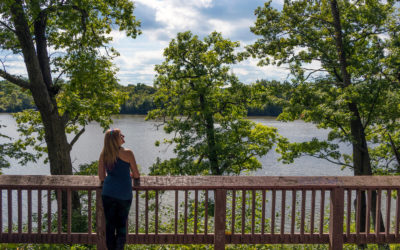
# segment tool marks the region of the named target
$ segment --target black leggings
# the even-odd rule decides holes
[[[102,194],[102,198],[105,216],[106,222],[106,241],[108,250],[115,249],[123,249],[126,241],[126,223],[128,216],[132,200],[122,200],[107,196],[103,195]]]

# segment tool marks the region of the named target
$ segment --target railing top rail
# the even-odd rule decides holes
[[[139,189],[215,189],[219,188],[232,189],[254,189],[285,188],[283,189],[298,188],[327,189],[335,187],[350,188],[372,188],[393,189],[400,188],[400,176],[302,176],[300,177],[294,176],[199,176],[146,176],[141,177]],[[69,187],[83,189],[90,189],[100,187],[100,182],[97,176],[77,176],[65,175],[61,176],[27,175],[0,175],[0,187],[5,188],[9,187],[16,188],[62,188]]]

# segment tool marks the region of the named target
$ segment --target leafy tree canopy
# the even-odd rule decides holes
[[[244,171],[253,170],[262,167],[256,157],[264,155],[270,150],[278,138],[276,129],[251,122],[245,119],[251,94],[250,87],[240,83],[236,76],[230,72],[229,65],[235,63],[241,59],[234,51],[240,44],[223,38],[220,33],[214,32],[202,40],[190,32],[178,33],[176,38],[172,40],[164,52],[165,62],[155,67],[157,74],[155,82],[156,92],[154,98],[156,109],[150,112],[147,119],[158,119],[162,121],[166,132],[175,136],[170,140],[164,142],[173,144],[176,157],[163,162],[159,159],[151,169],[151,174],[193,175],[200,174],[207,175],[238,174]]]
[[[299,119],[314,123],[320,128],[331,129],[325,141],[314,138],[311,142],[281,144],[280,151],[284,161],[290,163],[296,158],[305,155],[323,158],[341,165],[353,168],[356,174],[372,174],[369,164],[373,163],[373,169],[380,166],[380,157],[385,159],[390,150],[388,137],[390,133],[398,147],[398,132],[399,106],[399,59],[399,13],[394,1],[384,1],[370,0],[366,1],[302,0],[300,1],[285,1],[282,11],[274,9],[269,1],[255,11],[258,19],[250,30],[260,37],[255,43],[247,48],[251,55],[260,59],[259,65],[275,64],[279,66],[288,66],[291,71],[291,81],[274,86],[265,91],[264,95],[281,96],[277,102],[284,106],[283,112],[278,118],[287,122]],[[352,155],[345,154],[339,150],[339,143],[350,143],[354,150]],[[368,154],[371,150],[375,151],[373,143],[385,143],[387,148],[377,147],[376,153]],[[388,133],[381,133],[384,126]]]
[[[20,131],[26,139],[18,144],[21,149],[32,145],[39,153],[48,152],[52,174],[71,174],[72,168],[69,152],[76,141],[83,132],[87,123],[93,121],[98,121],[103,128],[107,128],[111,122],[110,114],[117,112],[125,97],[118,89],[116,74],[117,68],[112,64],[112,60],[119,53],[107,45],[112,39],[111,33],[115,28],[126,32],[127,36],[134,38],[140,34],[140,23],[133,15],[134,4],[127,0],[105,1],[84,0],[34,1],[6,0],[0,2],[0,49],[22,55],[27,69],[28,79],[13,75],[6,71],[7,67],[0,69],[0,77],[31,92],[37,111],[25,111],[16,115]],[[73,132],[72,140],[68,141],[66,135]],[[45,147],[42,142],[47,142]]]

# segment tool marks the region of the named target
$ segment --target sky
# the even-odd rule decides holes
[[[253,43],[257,38],[250,30],[250,26],[253,26],[256,19],[254,12],[257,7],[263,5],[265,1],[261,0],[134,0],[135,6],[134,14],[141,22],[142,34],[135,39],[126,37],[124,33],[116,30],[112,31],[113,42],[110,44],[121,54],[113,62],[119,70],[117,74],[120,84],[124,85],[142,83],[152,86],[155,74],[154,66],[163,62],[163,51],[172,39],[176,37],[177,33],[190,30],[193,34],[203,37],[214,31],[221,32],[224,38],[240,42],[242,50],[246,45]],[[249,84],[261,79],[274,80],[285,80],[288,73],[286,69],[270,66],[258,67],[256,59],[249,59],[232,67],[232,72],[237,75],[243,83]],[[10,54],[3,58],[9,72],[20,75],[26,75],[25,66],[20,56],[15,56]],[[284,0],[272,0],[272,6],[281,10]]]
[[[176,37],[177,33],[190,30],[193,34],[203,37],[214,31],[221,32],[224,38],[228,38],[234,41],[239,41],[242,49],[247,45],[252,43],[258,38],[250,30],[250,26],[253,26],[256,19],[254,12],[258,6],[263,6],[265,1],[261,0],[135,0],[135,15],[141,22],[142,34],[135,39],[126,38],[123,33],[115,32],[113,45],[122,55],[114,61],[119,68],[118,77],[122,85],[141,83],[152,85],[155,76],[154,65],[162,63],[163,59],[163,51],[172,39]],[[232,70],[243,83],[249,84],[259,79],[284,80],[287,76],[287,70],[271,66],[263,67],[257,67],[257,59],[251,59],[232,66]],[[273,7],[281,8],[284,0],[272,0]]]

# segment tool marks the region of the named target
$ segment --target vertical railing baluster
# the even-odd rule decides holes
[[[245,233],[245,219],[246,203],[246,190],[242,190],[242,217],[241,234],[244,235]]]
[[[391,191],[389,188],[387,191],[386,209],[386,237],[388,237],[390,233],[390,218],[391,202]]]
[[[351,189],[347,189],[347,206],[346,223],[346,236],[349,237],[350,235],[351,219],[351,199],[352,193]]]
[[[3,190],[1,188],[0,191],[0,237],[3,232],[3,214],[2,210],[3,212],[2,203],[2,194]]]
[[[175,223],[174,227],[175,235],[179,234],[178,233],[178,190],[175,190]]]
[[[40,189],[38,189],[37,193],[38,195],[38,199],[37,197],[38,203],[38,208],[37,206],[38,212],[38,219],[37,228],[38,226],[37,230],[39,234],[41,234],[42,226],[42,190]]]
[[[49,188],[47,191],[47,210],[48,218],[47,216],[48,224],[48,234],[52,233],[51,232],[51,212],[52,214],[51,205],[51,191]]]
[[[226,195],[227,191],[223,189],[216,189],[214,194],[215,200],[215,207],[214,212],[215,216],[214,221],[215,222],[214,229],[214,249],[216,250],[220,250],[225,249],[225,238],[226,216]]]
[[[356,205],[357,203],[356,214],[356,234],[359,235],[360,233],[360,229],[361,225],[360,221],[361,215],[361,191],[359,188],[357,191]]]
[[[380,222],[381,203],[381,189],[378,189],[377,192],[376,213],[376,220],[375,231],[376,237],[379,237],[380,229],[381,220]]]
[[[135,195],[135,234],[138,235],[139,233],[139,190],[136,190]]]
[[[271,213],[271,234],[275,234],[275,212],[276,196],[276,189],[272,189],[272,196]]]
[[[265,233],[265,214],[266,198],[266,190],[263,189],[262,192],[262,210],[261,227],[261,234],[264,235]]]
[[[68,238],[69,236],[70,238],[72,229],[71,230],[72,224],[72,199],[71,190],[69,187],[67,190],[67,228]]]
[[[291,230],[290,232],[292,237],[294,235],[295,227],[295,221],[296,213],[295,215],[296,209],[296,190],[293,189],[292,192],[292,203],[291,220]]]
[[[30,236],[32,232],[32,190],[30,189],[28,189],[28,198],[27,196],[28,202],[28,235]]]
[[[247,236],[242,238],[237,230],[235,237],[226,236],[226,240],[236,242],[245,243],[249,239],[254,242],[258,242],[266,239],[274,241],[278,233],[279,228],[275,230],[275,223],[280,224],[275,221],[277,216],[281,216],[280,233],[283,237],[278,237],[284,243],[293,239],[302,241],[311,242],[317,239],[318,207],[320,206],[320,213],[319,234],[323,236],[319,241],[327,239],[326,218],[324,218],[326,195],[330,195],[331,207],[329,216],[331,224],[329,232],[330,242],[332,245],[332,239],[340,234],[343,240],[357,244],[366,243],[371,244],[376,242],[383,243],[384,237],[388,244],[398,240],[400,230],[400,190],[390,182],[386,186],[381,184],[381,179],[373,189],[372,184],[365,186],[345,180],[352,185],[345,184],[347,189],[343,190],[343,185],[334,186],[330,184],[323,185],[320,187],[294,186],[290,187],[286,186],[276,187],[272,187],[271,218],[270,226],[265,212],[269,214],[269,205],[267,200],[270,196],[267,193],[266,186],[256,187],[261,189],[261,198],[259,195],[259,191],[255,189],[245,190],[247,186],[235,187],[242,191],[242,196],[236,199],[236,190],[232,190],[232,213],[231,234],[235,234],[236,206],[242,206],[241,213],[241,234]],[[36,196],[35,191],[32,192],[32,187],[23,189],[22,186],[15,186],[7,185],[4,191],[0,190],[0,234],[6,232],[13,234],[11,240],[16,241],[18,235],[27,242],[36,240],[42,241],[47,239],[49,241],[54,240],[67,241],[73,239],[79,242],[80,236],[84,236],[82,241],[91,241],[92,237],[82,235],[73,235],[72,230],[72,206],[72,198],[73,192],[77,192],[75,187],[70,186],[64,187],[57,186],[51,189],[47,186],[38,186],[37,193],[37,204],[32,204],[32,200],[36,200]],[[188,242],[195,241],[201,232],[202,209],[203,205],[202,200],[202,192],[195,189],[200,186],[186,186],[181,189],[181,203],[183,203],[182,196],[184,190],[184,208],[179,207],[179,190],[175,190],[175,234],[181,236],[177,231],[183,230],[186,236],[173,238],[169,236],[164,238],[163,234],[159,235],[162,231],[159,226],[162,215],[159,214],[162,208],[160,200],[159,190],[155,190],[155,211],[154,216],[155,234],[163,237],[158,243],[165,241],[178,241],[182,239],[188,240]],[[141,229],[138,221],[139,215],[139,191],[136,191],[136,233],[145,231],[145,234],[149,234],[149,227],[152,228],[153,218],[149,217],[154,214],[148,210],[152,205],[149,200],[149,190],[145,190],[145,201],[142,205],[145,209],[145,223],[141,222]],[[92,208],[94,209],[92,202],[94,198],[92,195],[93,187],[88,186],[88,235],[92,235]],[[57,239],[53,238],[56,228],[55,221],[57,217],[51,214],[56,212],[58,207],[58,232],[61,235],[63,228],[68,232],[65,239],[59,235]],[[205,218],[204,225],[205,235],[207,235],[208,213],[208,190],[205,190]],[[24,230],[25,214],[22,210],[25,205],[25,189],[27,190],[27,229],[28,233],[26,236]],[[310,223],[310,234],[315,236],[310,237],[306,232],[308,225],[308,211],[309,207],[308,202],[311,202],[310,212],[311,216]],[[140,238],[143,236],[135,238],[151,244],[152,239],[160,239],[152,236]],[[194,204],[189,203],[189,195],[192,195],[188,188],[194,188],[194,200]],[[216,188],[215,193],[219,192],[221,198],[225,191],[226,185],[221,188]],[[360,205],[364,200],[366,197],[366,215],[360,212],[365,208]],[[54,204],[57,208],[52,207],[51,195],[56,195],[57,200]],[[67,211],[61,209],[63,201],[67,200]],[[356,234],[352,233],[351,226],[355,219]],[[227,201],[222,202],[217,199],[217,195],[214,195],[215,203],[226,204]],[[300,196],[297,200],[297,193],[301,191],[301,208],[297,207],[300,203]],[[265,235],[267,230],[271,225],[271,234],[276,236]],[[194,222],[193,234],[197,236],[192,238],[191,223]],[[376,213],[376,220],[372,224],[371,216]],[[42,215],[46,212],[46,191],[47,193],[47,217]],[[346,223],[346,231],[343,235],[343,221]],[[361,227],[361,220],[366,219],[366,225]],[[396,199],[392,201],[392,195],[398,191]],[[256,206],[262,214],[257,218]],[[184,227],[178,225],[181,221],[184,216]],[[251,229],[245,227],[250,225],[250,209],[251,205]],[[291,190],[291,198],[287,197],[287,190]],[[372,198],[376,190],[376,204]],[[42,236],[34,234],[31,237],[32,231],[42,234]],[[335,227],[336,233],[331,233],[331,227]],[[281,207],[279,212],[279,198],[282,198],[281,203]],[[37,224],[32,222],[33,217],[37,218]],[[285,221],[287,216],[288,219],[291,212],[291,221]],[[396,205],[396,211],[391,211],[392,206]],[[206,237],[200,241],[208,241],[210,237]],[[275,188],[281,189],[281,195],[277,192]],[[317,204],[319,201],[319,189],[321,191],[320,198],[320,205]],[[261,221],[261,226],[256,224],[256,220]],[[242,204],[235,204],[242,198]],[[301,217],[296,219],[296,215],[301,213]],[[379,230],[385,224],[385,230]],[[286,208],[286,198],[288,198],[288,205]],[[345,222],[343,219],[343,215],[347,216]],[[262,203],[261,208],[258,203],[260,200]],[[194,215],[193,221],[188,219]],[[251,235],[257,237],[250,237],[249,230],[251,231]],[[4,234],[2,239],[8,239]],[[214,222],[220,219],[215,217]],[[98,191],[96,187],[96,199]],[[348,193],[344,198],[344,192]],[[250,205],[250,193],[252,197]],[[7,215],[4,214],[7,209],[8,211]],[[355,212],[355,218],[351,216]],[[5,221],[8,215],[8,222]],[[395,217],[394,222],[390,221]],[[341,216],[336,216],[338,212]],[[222,236],[221,231],[218,236]],[[265,237],[260,237],[261,233]],[[278,205],[276,204],[277,200],[278,195]],[[290,235],[289,232],[289,223],[290,225]],[[311,190],[311,197],[306,197],[310,195]],[[260,235],[258,233],[260,227]],[[68,224],[63,225],[63,222]],[[37,210],[37,217],[35,216]]]
[[[311,209],[311,213],[310,230],[310,234],[313,235],[314,233],[314,227],[315,211],[315,189],[312,189]]]
[[[395,234],[396,239],[399,235],[399,231],[400,217],[400,189],[395,190],[397,191],[396,204],[396,217]]]
[[[148,235],[148,216],[149,212],[148,205],[148,190],[145,190],[145,234]]]
[[[371,234],[370,233],[370,213],[371,209],[372,195],[372,191],[373,190],[369,189],[367,191],[367,200],[366,217],[366,230],[365,230],[367,235]]]
[[[236,190],[232,190],[232,213],[231,222],[232,220],[231,225],[231,232],[233,236],[235,233],[235,216],[236,218],[235,214],[236,200]]]
[[[187,225],[188,213],[187,215],[188,207],[188,190],[185,190],[184,193],[184,233],[186,236],[187,232]]]
[[[61,189],[57,189],[57,205],[58,209],[57,216],[57,227],[58,234],[61,234],[62,228],[62,194]]]
[[[198,217],[197,219],[198,215],[198,191],[196,188],[195,193],[195,201],[194,216],[194,234],[197,235],[197,229]]]
[[[252,215],[251,230],[251,234],[254,235],[255,231],[255,206],[256,204],[255,205],[256,198],[255,200],[256,196],[255,198],[256,194],[256,191],[254,190],[252,190]]]
[[[302,191],[302,199],[301,212],[301,216],[300,231],[300,235],[303,236],[304,236],[305,217],[305,209],[306,195],[306,191],[304,188]]]
[[[159,218],[159,197],[158,190],[155,190],[155,232],[156,236],[158,234]]]
[[[343,249],[343,243],[344,241],[343,236],[344,202],[344,189],[340,187],[334,187],[330,192],[330,213],[329,218],[330,216],[329,225],[329,249],[339,250]]]
[[[8,233],[11,234],[12,232],[12,191],[9,187],[9,189],[7,189],[8,208]]]
[[[209,234],[208,233],[208,190],[205,190],[205,216],[204,227],[205,235]]]
[[[92,233],[92,190],[89,189],[88,192],[88,234],[91,235]]]
[[[281,204],[281,225],[280,234],[282,235],[284,234],[285,226],[285,210],[286,194],[286,190],[282,190],[282,195],[281,199],[282,197]]]
[[[22,195],[21,190],[19,187],[17,192],[18,204],[18,233],[21,237],[22,231]]]
[[[321,237],[323,233],[324,221],[325,199],[325,190],[323,189],[321,189],[321,193],[320,210],[320,222],[319,226],[320,226],[319,230],[319,234]]]

